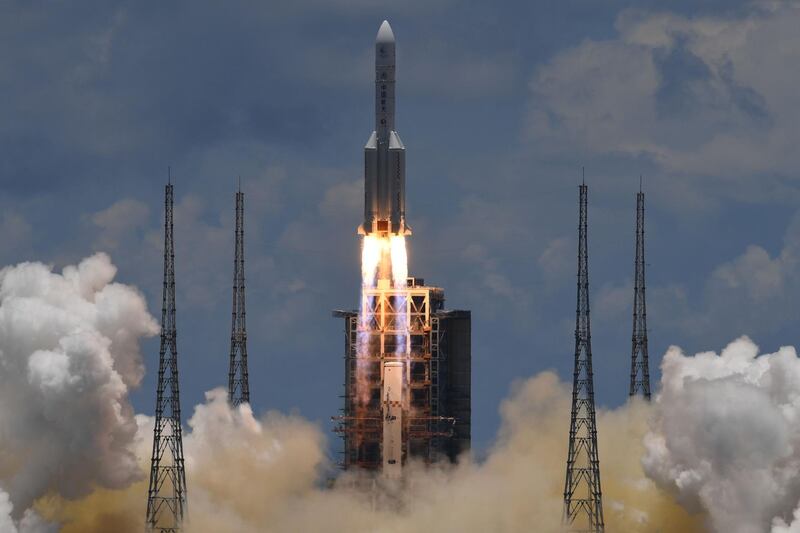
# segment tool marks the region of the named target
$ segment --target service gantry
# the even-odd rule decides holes
[[[368,319],[364,321],[357,311],[335,311],[333,315],[344,319],[345,339],[344,408],[342,416],[333,418],[338,422],[336,429],[344,439],[342,468],[376,471],[398,468],[413,458],[429,464],[443,459],[453,461],[471,447],[471,311],[444,309],[444,290],[425,285],[423,279],[409,277],[405,287],[393,288],[381,285],[363,289],[361,307]],[[396,458],[387,456],[385,416],[397,416],[402,421]],[[389,389],[398,391],[398,403],[382,396]],[[405,332],[403,345],[396,344],[400,332]]]

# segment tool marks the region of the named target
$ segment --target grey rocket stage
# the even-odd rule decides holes
[[[402,235],[411,234],[405,220],[405,148],[395,128],[395,93],[396,71],[395,38],[389,22],[383,21],[377,35],[375,45],[375,129],[370,136],[365,147],[365,206],[364,221],[359,233],[385,235],[389,234]]]

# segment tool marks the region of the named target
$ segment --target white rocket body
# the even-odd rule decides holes
[[[375,46],[375,128],[365,146],[365,216],[363,225],[359,229],[360,233],[384,236],[391,235],[408,235],[410,231],[405,220],[405,148],[395,129],[395,38],[389,23],[384,20],[377,34]]]
[[[382,456],[383,462],[382,469],[384,477],[391,479],[399,479],[402,475],[402,437],[403,415],[404,363],[397,361],[386,362],[383,367],[383,423]]]

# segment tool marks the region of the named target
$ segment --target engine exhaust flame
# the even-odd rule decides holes
[[[405,237],[401,235],[395,235],[390,238],[391,258],[391,267],[393,283],[394,288],[398,289],[406,287],[408,274],[407,257]],[[396,338],[396,345],[395,354],[399,357],[404,355],[408,357],[408,334],[407,313],[406,311],[407,303],[405,294],[399,294],[395,299],[396,317],[396,328],[398,331]]]
[[[393,302],[395,313],[390,323],[379,323],[379,328],[373,327],[376,321],[380,322],[388,317],[375,316],[376,298],[368,294],[369,290],[382,286],[388,289],[401,289],[406,287],[408,271],[405,237],[401,235],[393,235],[389,237],[381,237],[373,235],[365,235],[362,241],[362,258],[361,262],[362,280],[362,287],[359,310],[359,324],[357,340],[357,358],[358,402],[365,406],[369,401],[368,373],[370,357],[383,351],[380,341],[370,332],[385,327],[396,330],[394,354],[400,357],[408,354],[408,329],[406,308],[407,304],[404,294],[395,296]]]

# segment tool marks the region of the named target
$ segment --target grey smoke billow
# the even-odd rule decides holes
[[[51,523],[44,520],[32,509],[26,509],[18,523],[12,519],[13,507],[8,494],[0,489],[0,533],[56,533],[58,530],[58,524]]]
[[[144,372],[138,340],[159,330],[147,311],[144,299],[136,289],[112,281],[117,271],[108,256],[102,253],[88,257],[75,266],[66,266],[60,274],[42,263],[30,262],[4,268],[0,272],[0,451],[0,483],[8,494],[18,520],[37,498],[52,493],[68,498],[79,498],[96,487],[124,488],[143,475],[131,447],[137,428],[128,396],[129,388],[139,385]]]

